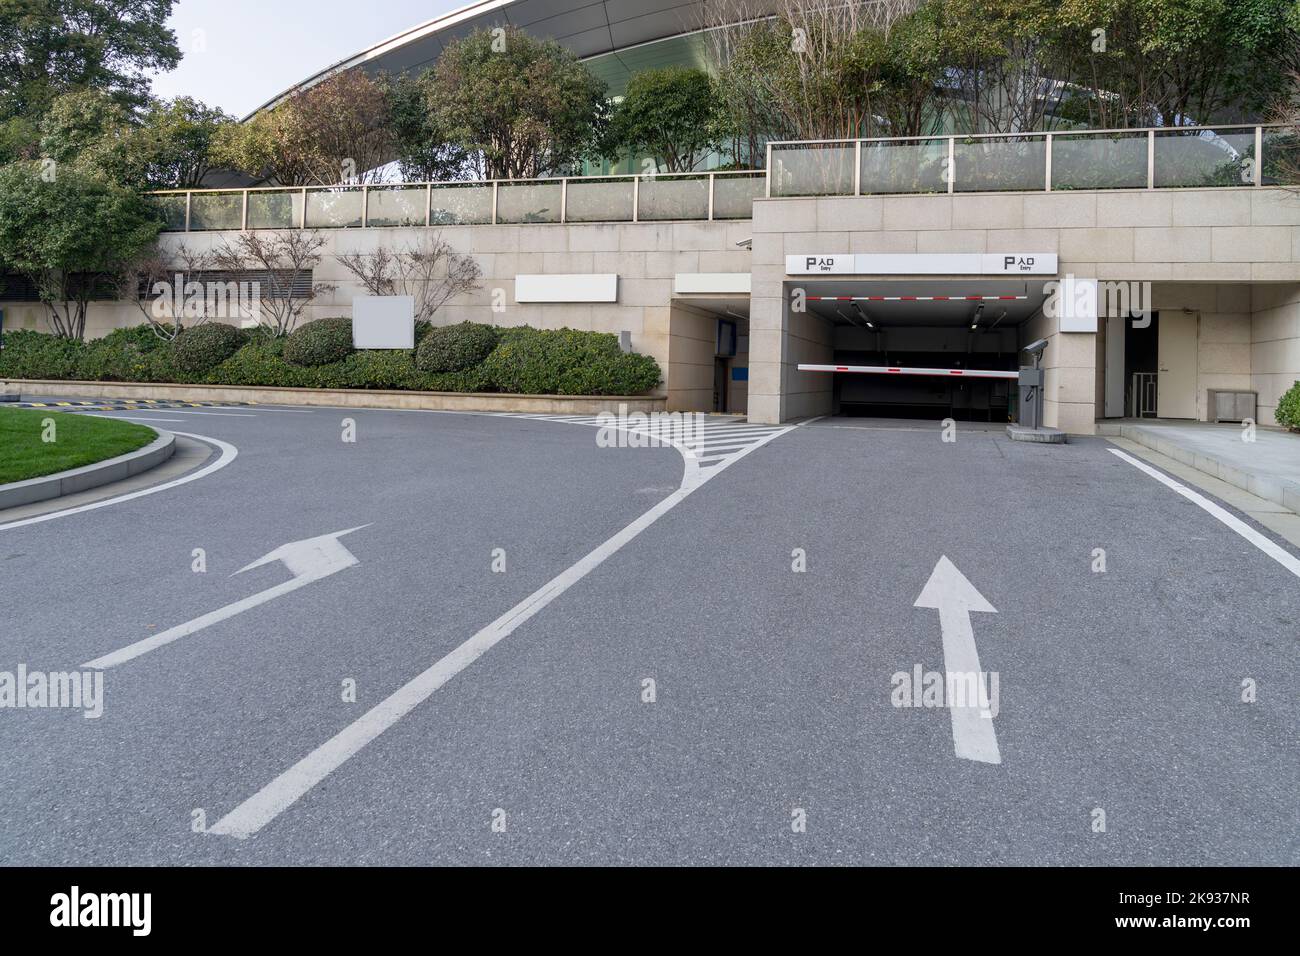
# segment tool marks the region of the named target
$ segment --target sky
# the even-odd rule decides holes
[[[155,94],[165,97],[188,95],[242,117],[302,79],[338,61],[402,31],[467,4],[467,0],[285,0],[177,0],[170,22],[184,56],[177,70],[153,77]]]

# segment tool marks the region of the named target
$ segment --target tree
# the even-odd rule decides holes
[[[409,295],[415,299],[415,320],[430,322],[438,309],[453,297],[480,288],[481,268],[473,258],[456,253],[439,233],[402,248],[391,249],[382,245],[373,252],[350,252],[336,257],[338,261],[358,279],[369,294],[377,296]]]
[[[61,163],[71,163],[81,158],[119,178],[125,161],[125,140],[131,128],[131,118],[129,112],[104,91],[84,89],[65,94],[55,99],[40,123],[40,147],[42,155]]]
[[[1062,84],[1069,79],[1070,56],[1065,46],[1056,0],[945,0],[922,9],[940,18],[957,87],[970,119],[963,124],[970,133],[999,132],[1012,133],[1046,128],[1058,102]]]
[[[170,255],[156,244],[141,252],[137,259],[127,263],[114,279],[117,298],[134,302],[159,339],[171,341],[187,328],[194,328],[205,323],[210,317],[205,308],[191,311],[181,307],[186,291],[195,288],[194,283],[202,283],[206,272],[212,268],[213,260],[210,252],[180,244]],[[169,293],[159,294],[160,287],[166,287]]]
[[[712,78],[703,70],[680,67],[669,67],[639,72],[632,77],[622,101],[615,107],[604,135],[602,152],[613,161],[626,153],[645,154],[657,160],[658,168],[671,173],[691,171],[710,152],[720,148],[718,101]]]
[[[312,162],[296,111],[286,103],[273,110],[260,112],[245,122],[223,127],[215,133],[212,148],[212,160],[217,165],[240,171],[252,176],[266,179],[283,186],[301,186],[311,183]]]
[[[153,100],[139,118],[133,116],[108,95],[97,90],[80,90],[57,98],[41,123],[41,154],[62,163],[74,162],[99,171],[119,183],[141,189],[198,188],[212,166],[211,153],[212,140],[220,128],[234,123],[233,117],[185,96],[171,101]]]
[[[429,108],[429,93],[433,72],[427,71],[417,77],[402,75],[386,79],[389,110],[397,160],[403,179],[408,182],[425,182],[462,178],[467,165],[466,151],[450,137],[439,124],[438,118]]]
[[[29,162],[12,164],[0,170],[0,263],[31,280],[45,306],[52,330],[61,337],[83,340],[87,306],[102,290],[107,280],[122,273],[128,263],[135,262],[155,240],[163,225],[146,201],[134,191],[108,181],[99,175],[68,164],[47,165]]]
[[[1073,52],[1072,75],[1086,94],[1077,104],[1080,119],[1100,127],[1171,125],[1224,122],[1256,115],[1285,88],[1287,70],[1296,65],[1297,51],[1295,0],[1060,0],[1059,15],[1067,48]]]
[[[174,69],[182,57],[173,32],[166,24],[175,0],[5,0],[0,3],[0,121],[19,115],[38,119],[60,94],[80,89],[102,90],[128,109],[143,106],[147,99],[150,72]]]
[[[273,110],[260,113],[246,123],[222,128],[215,141],[214,160],[249,174],[271,178],[281,185],[334,185],[344,182],[377,182],[383,179],[382,167],[393,159],[396,149],[390,119],[388,98],[383,84],[356,70],[339,73],[290,97]]]
[[[755,91],[749,100],[760,104],[771,136],[792,139],[828,139],[891,134],[885,117],[889,107],[888,62],[890,30],[915,9],[915,0],[893,0],[872,4],[827,4],[812,0],[784,0],[774,17],[757,19],[726,31],[725,65],[719,84]]]
[[[132,162],[151,189],[180,189],[200,187],[213,167],[212,145],[219,132],[236,124],[235,118],[217,107],[210,107],[195,99],[183,96],[170,100],[152,100],[139,125],[133,130],[128,146]]]
[[[573,54],[552,40],[536,39],[513,26],[477,31],[448,45],[434,68],[428,96],[429,108],[438,126],[475,157],[476,172],[488,178],[529,178],[566,171],[594,146],[606,113],[605,86]]]
[[[252,304],[255,311],[246,317],[255,319],[279,337],[292,332],[302,314],[314,299],[334,289],[334,284],[312,282],[304,288],[299,283],[311,277],[313,269],[320,264],[326,239],[317,232],[308,230],[287,230],[272,232],[245,232],[231,239],[225,239],[211,251],[211,262],[217,269],[237,274],[257,283],[257,300]]]

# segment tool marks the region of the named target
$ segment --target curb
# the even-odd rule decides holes
[[[323,389],[291,387],[121,383],[73,381],[0,379],[0,391],[8,385],[28,396],[76,396],[85,398],[122,399],[150,398],[165,401],[208,401],[220,403],[278,404],[287,405],[476,412],[503,412],[557,414],[595,414],[604,411],[617,413],[624,404],[629,411],[656,412],[666,410],[667,400],[664,396],[567,396],[504,393],[469,393],[371,389]]]
[[[1257,496],[1283,506],[1300,515],[1300,481],[1259,476],[1242,470],[1215,457],[1185,448],[1154,435],[1140,426],[1126,425],[1110,425],[1103,434],[1126,438],[1183,464]]]
[[[0,485],[0,510],[43,501],[88,490],[137,475],[161,464],[170,458],[175,450],[175,435],[156,428],[158,436],[152,443],[131,453],[75,469],[13,483]]]

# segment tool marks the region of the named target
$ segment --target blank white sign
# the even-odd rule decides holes
[[[558,274],[536,275],[520,274],[515,276],[515,300],[520,303],[550,302],[555,303],[605,302],[617,302],[617,274]]]
[[[353,329],[354,349],[414,349],[414,298],[410,296],[360,296],[353,299]]]

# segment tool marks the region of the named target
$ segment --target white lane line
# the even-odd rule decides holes
[[[89,417],[114,418],[119,420],[136,421],[161,422],[183,422],[183,419],[173,418],[167,418],[145,417],[130,415],[108,414],[88,416]]]
[[[176,431],[174,434],[211,444],[219,448],[221,453],[218,459],[189,474],[168,482],[123,495],[63,510],[16,521],[0,525],[0,531],[8,530],[89,511],[139,498],[183,485],[207,476],[229,465],[238,456],[238,449],[233,445],[215,438]]]
[[[258,417],[254,414],[244,413],[232,413],[200,411],[187,409],[166,408],[165,411],[170,414],[222,417]]]
[[[1283,548],[1236,517],[1222,507],[1147,464],[1118,449],[1110,448],[1110,452],[1154,478],[1198,506],[1276,561],[1296,576],[1300,578],[1300,561]]]
[[[305,795],[322,780],[502,640],[560,596],[721,471],[777,436],[773,434],[704,474],[680,444],[674,443],[686,463],[679,488],[566,570],[535,591],[262,788],[214,824],[205,832],[243,839],[252,836]]]

